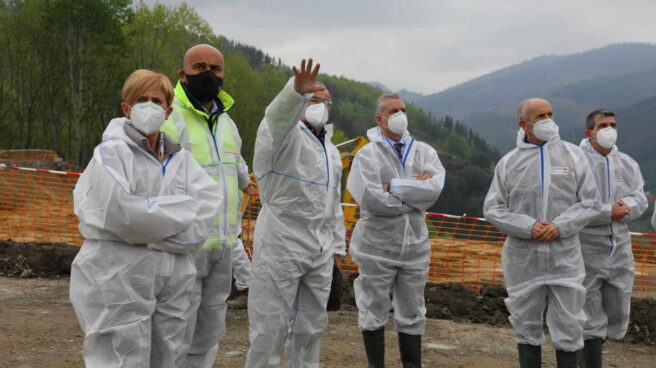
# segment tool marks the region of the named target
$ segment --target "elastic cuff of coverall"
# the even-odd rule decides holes
[[[532,234],[533,228],[535,225],[535,224],[539,222],[537,219],[536,221],[530,224],[528,228],[524,229],[525,238],[528,239],[533,239]]]
[[[594,332],[592,331],[588,332],[584,331],[583,334],[583,339],[584,341],[594,339],[601,338],[599,339],[605,340],[607,339],[606,332],[604,331],[600,331]]]
[[[558,224],[554,223],[558,231],[558,238],[556,239],[562,239],[571,237],[574,234],[572,234],[567,230],[572,228],[570,227],[572,226],[567,226],[563,224]]]
[[[602,204],[601,208],[600,209],[600,217],[606,220],[610,223],[611,222],[612,208],[612,204]]]
[[[584,345],[583,338],[580,338],[579,340],[575,342],[559,343],[553,342],[554,349],[559,350],[561,350],[567,352],[575,352],[580,350],[583,349]]]
[[[628,330],[628,326],[625,327],[627,328],[616,329],[618,328],[612,328],[612,327],[607,329],[607,333],[605,337],[603,337],[599,336],[604,340],[610,339],[615,340],[620,340],[624,338]]]
[[[398,333],[402,333],[410,335],[423,335],[425,331],[426,327],[426,321],[424,318],[423,320],[416,323],[412,326],[399,326],[395,323],[393,324],[395,329]]]
[[[544,345],[546,341],[544,335],[538,338],[527,338],[516,333],[515,331],[515,340],[517,344],[522,344],[535,346],[539,346]]]

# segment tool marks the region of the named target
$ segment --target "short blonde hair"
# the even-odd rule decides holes
[[[128,103],[136,101],[139,95],[152,89],[159,88],[163,91],[166,98],[167,106],[171,106],[173,99],[174,93],[172,85],[169,79],[165,75],[150,70],[142,69],[138,69],[131,74],[126,80],[123,86],[121,95],[123,102]]]

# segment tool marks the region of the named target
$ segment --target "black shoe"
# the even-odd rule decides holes
[[[536,346],[528,344],[518,344],[518,354],[519,358],[520,368],[541,368],[541,346]]]
[[[602,368],[602,347],[604,340],[600,338],[593,338],[584,341],[584,347],[580,354],[579,361],[579,366],[582,368]]]
[[[577,368],[578,362],[577,355],[578,357],[578,351],[571,352],[567,352],[562,350],[556,350],[557,368]]]
[[[421,335],[412,335],[398,332],[399,346],[402,364],[404,368],[420,368],[422,363],[421,362]]]
[[[368,368],[384,368],[384,354],[385,346],[384,331],[384,327],[371,331],[362,331],[365,349],[367,355],[368,363]]]

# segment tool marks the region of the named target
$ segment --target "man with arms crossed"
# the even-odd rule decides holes
[[[444,186],[445,171],[435,150],[427,144],[415,140],[407,131],[406,105],[397,94],[385,94],[377,100],[375,108],[376,127],[369,129],[368,134],[369,143],[356,153],[348,180],[347,188],[361,208],[361,217],[354,230],[350,245],[350,252],[359,269],[359,275],[354,284],[354,289],[359,315],[358,325],[362,330],[369,366],[384,368],[384,327],[387,323],[390,309],[394,306],[394,325],[398,335],[402,363],[405,368],[421,368],[421,338],[426,326],[424,292],[430,261],[431,250],[425,218],[425,213],[437,200]],[[393,296],[390,301],[390,290]]]

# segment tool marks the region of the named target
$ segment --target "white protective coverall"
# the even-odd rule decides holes
[[[192,253],[199,248],[210,234],[215,214],[222,200],[218,186],[204,171],[190,154],[167,139],[167,146],[174,145],[179,151],[168,155],[162,163],[126,135],[126,118],[112,119],[103,136],[103,142],[95,149],[93,157],[77,183],[74,192],[74,210],[80,221],[79,230],[86,240],[71,267],[70,298],[84,334],[84,358],[87,367],[179,367],[184,357],[183,339],[187,318],[193,311],[191,307],[191,293],[196,273]]]
[[[235,285],[238,290],[244,290],[248,288],[250,283],[251,275],[251,262],[243,246],[241,239],[237,239],[237,243],[232,249],[232,266],[233,276],[235,280]]]
[[[280,354],[285,343],[287,367],[318,367],[321,337],[327,324],[326,306],[332,278],[334,254],[345,255],[345,230],[340,199],[341,162],[339,152],[331,142],[332,125],[326,125],[325,147],[300,119],[310,95],[301,95],[293,88],[293,77],[267,108],[257,133],[254,160],[254,171],[257,177],[262,208],[258,216],[255,231],[251,282],[248,299],[249,329],[251,347],[248,354],[246,367],[280,367]]]
[[[520,128],[517,137],[517,148],[506,154],[497,164],[493,181],[484,202],[484,214],[486,219],[507,235],[502,252],[505,285],[509,295],[505,302],[510,314],[509,319],[515,330],[517,344],[544,345],[543,316],[547,296],[549,301],[547,323],[553,344],[557,349],[569,352],[577,351],[583,347],[582,326],[584,319],[585,290],[582,284],[585,274],[578,234],[581,229],[598,214],[599,198],[595,182],[582,150],[571,143],[562,141],[556,132],[542,147],[525,141],[526,133]],[[551,242],[538,242],[531,239],[531,231],[536,221],[545,221],[555,224],[559,231],[559,237]]]
[[[241,238],[237,238],[235,244],[232,248],[232,270],[235,281],[235,285],[238,290],[243,290],[249,287],[251,275],[251,262],[244,248]],[[247,164],[242,160],[238,168],[238,173],[240,188],[243,189],[250,183],[250,178]],[[239,222],[240,234],[241,232],[241,222],[243,214],[241,210],[243,202],[243,194],[238,202],[239,214]]]
[[[630,300],[632,292],[635,266],[631,246],[631,238],[628,223],[640,217],[647,210],[648,202],[643,190],[644,181],[638,164],[631,158],[614,147],[608,155],[604,156],[594,149],[587,137],[581,141],[580,147],[584,152],[597,184],[601,199],[601,213],[579,233],[586,273],[584,284],[586,291],[586,303],[584,309],[587,317],[583,333],[585,339],[598,337],[604,339],[608,338],[619,339],[623,338],[628,328],[630,308]],[[624,201],[631,210],[628,215],[618,221],[611,220],[611,207],[618,200]]]
[[[444,186],[445,170],[438,157],[437,153],[431,146],[413,139],[407,131],[404,135],[405,153],[400,160],[394,149],[382,136],[379,127],[368,129],[369,143],[356,153],[346,187],[360,206],[360,219],[356,225],[350,243],[350,254],[359,267],[359,275],[354,284],[354,289],[359,315],[358,326],[364,330],[375,330],[387,324],[390,308],[394,307],[394,326],[397,331],[412,335],[422,335],[425,329],[425,310],[424,289],[426,284],[431,252],[425,220],[425,213],[437,200]],[[415,180],[422,170],[430,172],[434,177],[425,181]],[[388,192],[383,191],[382,184],[389,184]],[[390,300],[390,290],[394,299]]]

